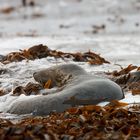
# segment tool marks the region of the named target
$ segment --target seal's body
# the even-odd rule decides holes
[[[98,104],[99,102],[104,101],[119,100],[125,97],[119,85],[108,79],[103,78],[89,74],[84,70],[80,67],[74,64],[66,64],[64,65],[60,65],[50,68],[42,70],[33,74],[35,80],[42,84],[46,83],[50,78],[52,82],[52,87],[63,87],[62,90],[58,91],[53,94],[35,97],[31,99],[17,102],[13,104],[9,110],[10,113],[19,114],[24,114],[33,113],[36,115],[44,115],[48,114],[54,110],[57,112],[61,112],[73,106],[80,105]]]

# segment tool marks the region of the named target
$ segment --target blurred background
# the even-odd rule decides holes
[[[67,36],[65,35],[78,37],[81,36],[110,35],[119,34],[123,35],[134,34],[140,34],[140,0],[81,0],[0,0],[0,37],[15,36]]]

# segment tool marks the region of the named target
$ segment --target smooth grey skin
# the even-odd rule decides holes
[[[124,98],[124,95],[122,90],[119,85],[112,81],[111,80],[99,77],[89,74],[84,70],[80,67],[74,64],[67,64],[63,65],[59,65],[51,68],[52,69],[58,69],[65,73],[69,74],[73,74],[71,79],[62,90],[53,94],[35,97],[31,99],[26,100],[17,102],[12,105],[8,112],[10,113],[17,114],[27,114],[32,113],[35,115],[47,115],[51,113],[51,112],[55,110],[57,112],[62,112],[71,107],[77,105],[82,105],[96,104],[102,101],[108,101],[116,99],[117,100]],[[39,82],[46,79],[46,80],[51,77],[48,77],[48,69],[47,69],[34,73],[34,78]]]

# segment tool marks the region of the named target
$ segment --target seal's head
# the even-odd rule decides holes
[[[33,76],[36,81],[42,85],[45,86],[45,85],[47,81],[51,81],[50,89],[51,88],[56,86],[56,84],[54,77],[53,73],[54,74],[53,72],[48,70],[48,71],[41,70],[41,71],[33,73]]]
[[[58,69],[53,69],[47,68],[49,69],[45,69],[34,73],[33,76],[35,80],[45,87],[47,87],[44,85],[49,84],[49,88],[57,87],[61,87],[65,85],[66,84],[68,80],[72,78],[72,75],[64,72],[62,70]]]
[[[66,85],[67,82],[74,77],[81,75],[83,75],[87,74],[85,70],[84,70],[80,67],[74,64],[66,64],[64,65],[60,65],[45,69],[39,71],[34,73],[33,76],[35,80],[44,86],[47,83],[45,82],[51,81],[51,85],[50,88],[57,86],[57,87],[61,87],[65,85]]]

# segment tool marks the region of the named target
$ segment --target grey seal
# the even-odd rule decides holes
[[[45,69],[34,73],[33,75],[35,80],[40,83],[45,84],[50,78],[52,82],[51,88],[56,86],[57,88],[61,90],[55,90],[57,91],[52,94],[45,95],[34,97],[34,98],[22,101],[19,101],[13,104],[10,108],[8,112],[10,113],[17,114],[27,114],[32,113],[36,115],[47,115],[54,111],[58,112],[62,112],[69,108],[73,106],[97,104],[103,101],[119,100],[123,98],[124,98],[124,94],[122,90],[119,85],[112,81],[106,78],[95,76],[86,72],[84,69],[77,65],[73,64],[63,64],[65,65],[60,65]]]

